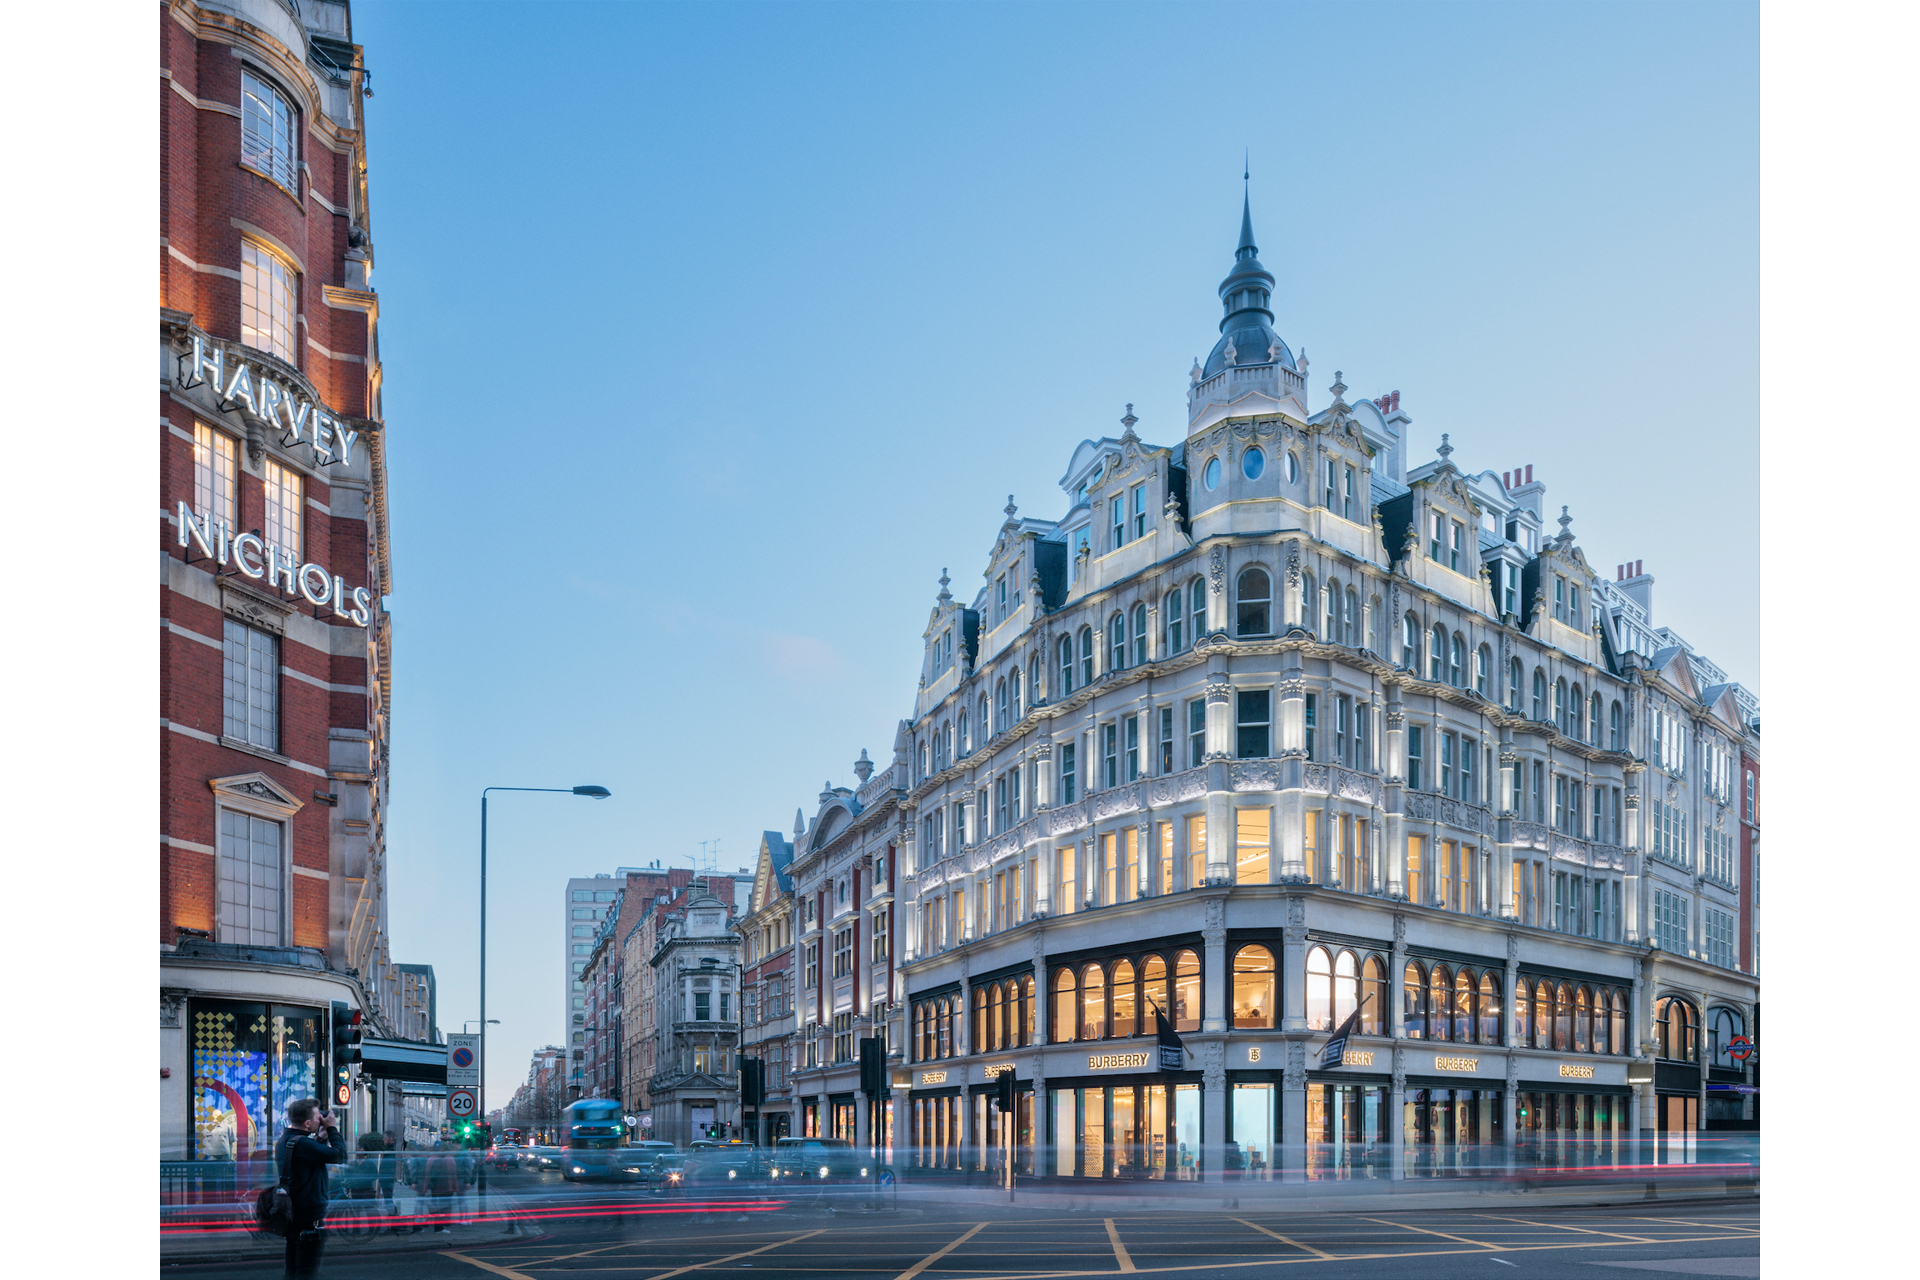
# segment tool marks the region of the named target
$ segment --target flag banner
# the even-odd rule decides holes
[[[1156,1002],[1151,1002],[1154,1007],[1159,1069],[1164,1071],[1185,1069],[1185,1051],[1183,1043]]]
[[[1341,1025],[1324,1047],[1320,1059],[1319,1068],[1323,1070],[1341,1065],[1348,1040],[1356,1028],[1360,1011],[1356,1009]]]

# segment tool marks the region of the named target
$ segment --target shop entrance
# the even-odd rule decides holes
[[[1197,1177],[1200,1166],[1200,1086],[1196,1084],[1147,1084],[1049,1090],[1051,1133],[1048,1149],[1050,1172],[1062,1176],[1165,1179]]]
[[[1694,1163],[1697,1158],[1697,1137],[1700,1119],[1700,1099],[1694,1094],[1660,1094],[1656,1096],[1657,1144],[1656,1160],[1660,1163]]]
[[[1386,1135],[1383,1124],[1388,1108],[1388,1090],[1382,1087],[1353,1086],[1310,1082],[1307,1089],[1307,1148],[1306,1171],[1309,1178],[1377,1177],[1376,1162],[1384,1152]]]

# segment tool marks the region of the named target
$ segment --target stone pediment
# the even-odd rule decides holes
[[[1701,691],[1686,650],[1682,646],[1674,645],[1658,651],[1652,659],[1653,670],[1663,681],[1694,703],[1701,702]]]
[[[263,772],[253,772],[210,780],[209,785],[223,805],[262,816],[281,819],[290,817],[304,807],[304,803]]]

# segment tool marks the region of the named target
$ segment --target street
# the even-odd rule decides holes
[[[1759,1203],[1752,1197],[1594,1206],[1545,1205],[1512,1196],[1472,1209],[1382,1208],[1373,1200],[1351,1211],[1288,1211],[1266,1196],[1254,1207],[1132,1211],[1068,1210],[1037,1204],[955,1204],[905,1195],[894,1209],[875,1211],[855,1205],[679,1203],[582,1187],[561,1187],[518,1199],[535,1234],[510,1236],[491,1222],[457,1226],[447,1235],[331,1241],[321,1274],[336,1277],[470,1278],[629,1274],[649,1280],[708,1272],[755,1270],[780,1275],[938,1280],[959,1276],[1014,1280],[1118,1274],[1178,1274],[1184,1277],[1260,1277],[1303,1266],[1330,1277],[1498,1275],[1511,1269],[1537,1276],[1592,1276],[1595,1264],[1650,1274],[1758,1276]],[[238,1279],[279,1275],[278,1257],[232,1262],[188,1261],[166,1267],[168,1276]]]

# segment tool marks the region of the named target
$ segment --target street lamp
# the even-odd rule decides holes
[[[568,794],[596,799],[609,798],[611,793],[606,787],[595,785],[583,785],[570,788],[490,787],[482,790],[481,803],[479,958],[480,964],[479,981],[480,1001],[479,1084],[477,1113],[485,1117],[486,1028],[490,1021],[486,1017],[486,871],[488,794],[493,791],[534,792]]]

